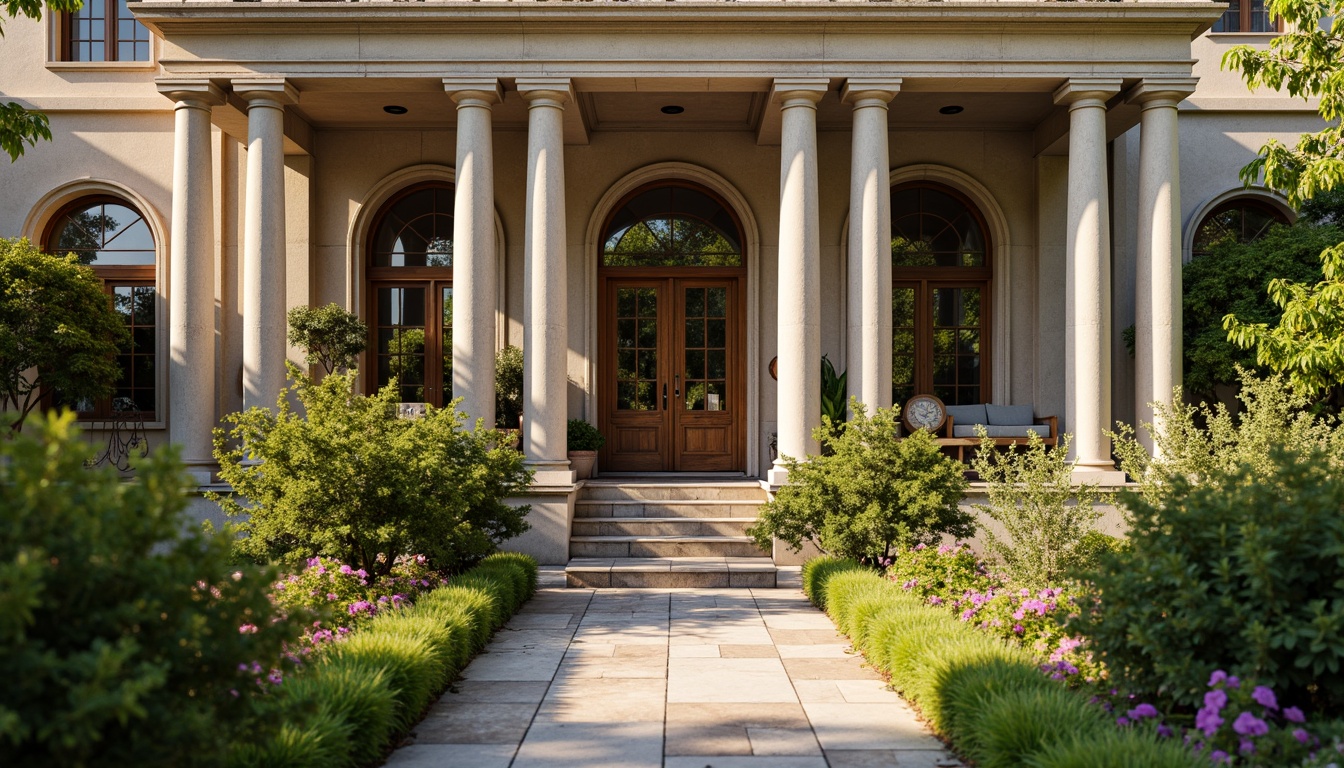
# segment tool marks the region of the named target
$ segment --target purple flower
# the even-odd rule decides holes
[[[1023,634],[1025,630],[1021,624],[1015,624],[1012,631],[1016,634]]]
[[[1233,730],[1237,733],[1243,736],[1259,736],[1268,733],[1268,725],[1262,720],[1256,717],[1249,712],[1242,712],[1236,719],[1233,724]]]
[[[1292,731],[1293,737],[1302,744],[1308,744],[1311,737],[1304,729],[1298,728]]]
[[[348,564],[342,564],[339,569],[339,572],[344,575],[351,574],[353,571]]]
[[[934,596],[930,596],[928,601],[930,604],[935,606],[940,605],[944,602],[942,598],[936,595],[932,595]]]
[[[1254,743],[1248,739],[1241,739],[1239,743],[1239,752],[1242,754],[1252,754],[1256,751]]]
[[[1210,761],[1214,763],[1231,764],[1231,757],[1225,752],[1221,750],[1214,750],[1210,755]]]
[[[1304,714],[1300,708],[1296,707],[1286,707],[1282,713],[1284,718],[1290,722],[1301,723],[1305,722]]]
[[[326,598],[329,601],[333,601],[337,600],[339,596],[335,593],[327,593]]]
[[[1227,703],[1227,695],[1224,691],[1216,689],[1205,694],[1204,698],[1204,702],[1207,707],[1216,713],[1222,710]]]
[[[1277,710],[1278,706],[1275,694],[1271,689],[1265,686],[1257,686],[1252,693],[1252,698],[1263,707],[1270,710]]]
[[[964,622],[968,621],[975,616],[975,609],[966,609],[961,615],[961,620]]]
[[[362,600],[354,603],[349,606],[348,611],[351,615],[358,615],[362,613],[372,613],[374,609],[373,605],[367,601]]]
[[[913,547],[913,551],[921,551],[927,548],[926,544],[920,543]]]
[[[1158,735],[1164,738],[1172,738],[1174,734],[1171,728],[1164,723],[1158,725],[1157,730]]]
[[[1209,680],[1208,687],[1213,687],[1227,680],[1228,676],[1226,672],[1222,670],[1215,670],[1212,674]]]
[[[1130,725],[1130,720],[1123,716],[1116,718],[1116,726],[1124,727]]]
[[[1147,703],[1142,703],[1129,711],[1128,715],[1131,719],[1138,720],[1146,718],[1153,718],[1158,717],[1159,713],[1157,709],[1152,705]]]
[[[1224,721],[1218,714],[1218,710],[1210,707],[1206,707],[1200,709],[1197,713],[1195,723],[1196,728],[1200,730],[1207,736],[1211,736],[1217,731]]]
[[[1240,682],[1239,678],[1235,676],[1229,675],[1226,681],[1227,687],[1232,688],[1240,688]]]

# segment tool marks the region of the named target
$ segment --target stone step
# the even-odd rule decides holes
[[[673,501],[696,500],[735,500],[764,502],[767,498],[766,493],[756,481],[658,482],[626,482],[615,480],[591,480],[586,482],[579,495],[580,501]]]
[[[575,501],[575,518],[736,518],[755,519],[764,500],[728,500],[702,499],[667,501],[627,500],[580,500]]]
[[[598,536],[711,536],[716,535],[745,536],[747,528],[754,523],[754,518],[738,517],[576,517],[573,522],[572,535],[585,537]]]
[[[570,536],[570,558],[662,558],[685,557],[717,557],[770,558],[770,553],[760,549],[751,537],[718,535],[700,536]]]
[[[567,586],[594,588],[775,588],[777,583],[777,570],[769,559],[761,558],[705,557],[662,557],[658,558],[573,558],[565,569]]]

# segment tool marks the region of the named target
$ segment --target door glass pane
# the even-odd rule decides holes
[[[658,368],[657,329],[657,290],[650,288],[617,288],[616,293],[616,351],[617,363],[616,378],[617,410],[657,410],[656,390]]]
[[[441,287],[442,315],[441,342],[440,346],[442,361],[442,382],[440,400],[440,407],[446,406],[453,396],[452,324],[453,312],[453,292],[451,286]]]
[[[683,329],[683,345],[685,349],[685,367],[683,371],[683,402],[685,410],[706,411],[724,411],[728,408],[726,367],[727,351],[727,288],[723,287],[684,288],[685,325]]]
[[[949,405],[981,403],[980,394],[983,333],[981,305],[982,291],[981,287],[944,287],[931,289],[933,324],[933,393]]]
[[[916,358],[915,353],[915,324],[916,288],[912,286],[894,286],[892,312],[893,320],[893,391],[893,404],[902,405],[915,393]]]
[[[382,387],[394,379],[398,382],[401,400],[405,402],[423,402],[425,398],[425,331],[427,290],[422,287],[379,287],[377,291],[377,384]]]

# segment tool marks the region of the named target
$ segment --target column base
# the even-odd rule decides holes
[[[537,459],[539,460],[525,460],[523,465],[534,472],[531,488],[573,485],[576,480],[576,474],[570,467],[570,463],[567,459],[555,460]]]
[[[201,460],[183,459],[185,472],[196,486],[205,486],[213,484],[216,473],[216,463],[212,460]]]
[[[774,464],[767,472],[767,482],[771,487],[772,491],[788,483],[789,472],[786,466],[779,464]]]
[[[1127,483],[1126,474],[1122,471],[1117,470],[1112,463],[1107,462],[1103,464],[1087,465],[1079,464],[1074,467],[1071,476],[1072,482],[1076,484],[1091,484],[1101,486],[1121,486]]]

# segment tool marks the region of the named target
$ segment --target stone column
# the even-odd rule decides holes
[[[159,91],[175,102],[175,136],[171,236],[169,244],[169,315],[168,424],[170,441],[179,445],[188,471],[198,484],[209,484],[213,467],[212,430],[216,425],[215,404],[214,208],[212,170],[211,106],[223,103],[223,91],[207,80],[157,82]]]
[[[816,105],[830,87],[826,78],[775,79],[773,96],[782,111],[780,214],[778,257],[777,363],[778,383],[777,412],[777,444],[779,456],[768,474],[771,485],[783,484],[788,479],[783,457],[802,459],[819,451],[811,431],[820,424],[820,255],[816,126]]]
[[[457,106],[457,145],[453,241],[452,396],[463,399],[460,408],[472,422],[480,418],[488,429],[495,425],[495,358],[497,283],[493,169],[492,107],[503,99],[497,78],[443,80],[444,87]]]
[[[245,408],[256,406],[275,409],[279,392],[286,387],[287,322],[286,317],[286,259],[283,119],[285,105],[297,101],[296,90],[282,79],[233,80],[233,91],[247,102],[248,134],[243,257],[243,404]]]
[[[1195,90],[1194,79],[1145,79],[1127,94],[1126,100],[1141,105],[1141,131],[1135,299],[1135,376],[1136,420],[1140,423],[1152,423],[1159,432],[1164,425],[1156,422],[1151,402],[1169,402],[1174,388],[1182,382],[1183,364],[1182,356],[1181,287],[1182,250],[1180,228],[1179,146],[1177,104]],[[1140,429],[1140,439],[1151,452],[1157,450],[1147,432]]]
[[[1110,318],[1111,314],[1106,114],[1108,99],[1119,92],[1119,79],[1084,78],[1071,80],[1054,92],[1054,102],[1068,105],[1070,114],[1066,266],[1066,430],[1073,432],[1072,458],[1076,459],[1075,474],[1085,474],[1098,482],[1110,482],[1115,474],[1107,433],[1111,418]]]
[[[888,104],[900,90],[901,79],[881,80],[855,78],[847,81],[842,94],[843,101],[853,105],[853,120],[847,265],[848,281],[847,308],[848,318],[846,363],[850,394],[865,404],[869,413],[892,404],[892,303],[891,230],[888,130]]]
[[[517,90],[528,103],[528,158],[526,191],[524,319],[523,453],[536,473],[534,485],[556,485],[574,482],[567,457],[567,304],[563,110],[572,97],[568,78],[518,79]]]

